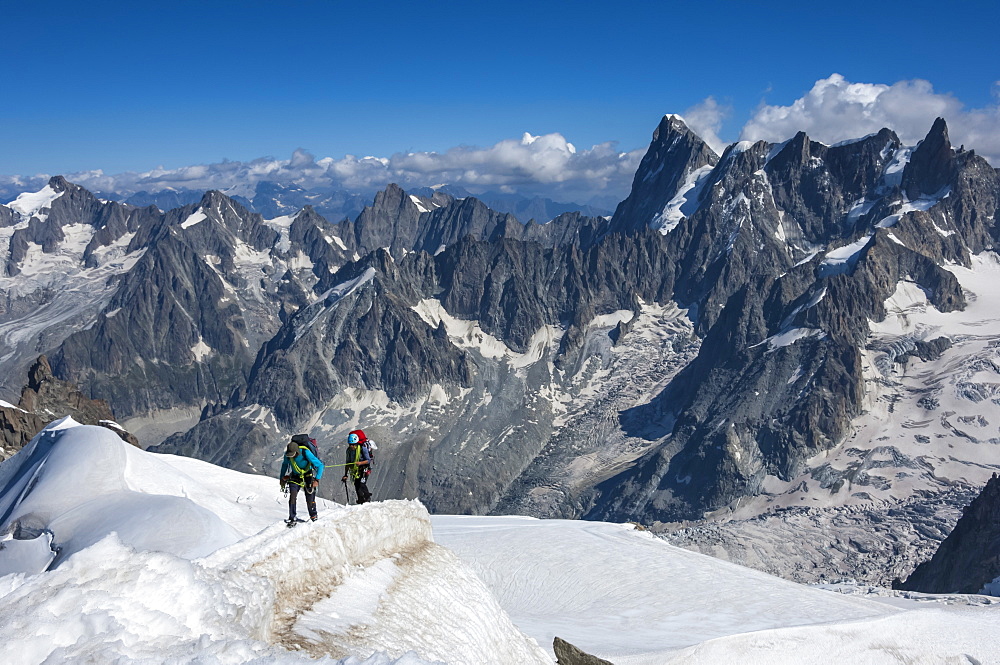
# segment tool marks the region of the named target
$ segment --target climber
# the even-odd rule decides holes
[[[371,494],[367,487],[367,478],[370,473],[372,458],[370,445],[362,430],[353,430],[348,436],[348,446],[346,454],[345,474],[341,480],[346,483],[349,476],[353,479],[357,497],[357,504],[362,504],[371,500]]]
[[[301,488],[305,493],[307,509],[311,520],[315,521],[318,515],[316,504],[316,491],[325,467],[316,454],[306,445],[301,445],[293,439],[287,445],[280,473],[280,485],[282,490],[289,489],[289,517],[286,523],[290,527],[301,520],[296,520],[296,508],[298,492]]]

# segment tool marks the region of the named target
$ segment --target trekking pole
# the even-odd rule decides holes
[[[343,482],[345,489],[345,505],[349,505],[349,495],[346,478]]]

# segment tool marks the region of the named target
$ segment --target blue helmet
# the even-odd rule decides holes
[[[356,433],[352,432],[353,433],[350,433],[348,437],[348,441],[349,445],[351,445],[358,444],[360,440],[358,435]]]

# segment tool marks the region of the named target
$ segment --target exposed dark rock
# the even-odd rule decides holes
[[[936,263],[946,259],[968,261],[967,249],[949,252],[941,244],[901,245],[888,229],[878,228],[845,263],[808,262],[790,240],[845,245],[859,235],[850,218],[854,202],[882,191],[883,170],[900,144],[892,132],[883,132],[863,140],[829,149],[800,134],[779,149],[763,143],[729,147],[710,176],[702,206],[667,235],[667,254],[678,257],[673,296],[697,312],[698,328],[705,336],[698,358],[653,402],[622,414],[622,425],[635,435],[662,442],[627,471],[596,488],[588,516],[603,519],[695,519],[742,496],[756,494],[765,475],[788,479],[798,473],[805,458],[837,445],[860,410],[862,395],[860,353],[868,334],[868,321],[885,318],[884,302],[904,279],[920,285],[936,309],[946,312],[964,308],[966,301],[956,278]],[[975,209],[984,224],[1000,190],[990,174],[969,190],[963,210]],[[921,223],[923,210],[902,215],[896,226]],[[927,211],[954,210],[958,202],[948,197]],[[951,173],[979,172],[974,160]],[[946,238],[935,229],[930,237]]]
[[[577,647],[556,636],[553,643],[553,649],[556,656],[558,665],[613,665],[610,661],[604,660],[588,654]]]
[[[662,119],[654,133],[650,145],[637,170],[630,195],[619,204],[611,221],[611,229],[621,231],[634,231],[658,224],[657,218],[670,200],[674,198],[685,179],[702,167],[715,165],[720,159],[710,147],[688,128],[678,116],[668,115]]]
[[[110,420],[99,420],[97,425],[111,430],[125,442],[137,447],[140,447],[140,443],[136,437],[114,421]]]
[[[127,251],[145,253],[122,280],[103,313],[89,327],[68,337],[52,355],[56,373],[81,385],[88,393],[113,401],[125,418],[182,406],[202,408],[207,402],[222,403],[246,384],[258,348],[275,334],[282,322],[310,301],[309,293],[346,261],[346,252],[333,238],[335,227],[307,208],[289,224],[287,240],[255,214],[218,192],[209,191],[196,204],[157,215],[151,210],[134,210],[117,232],[134,232]],[[312,267],[309,271],[289,269],[302,250]]]
[[[16,223],[14,212],[11,208],[4,206],[0,206],[0,228],[4,228],[12,226]]]
[[[910,353],[925,362],[936,360],[948,349],[952,347],[952,340],[946,337],[940,337],[927,341],[919,340],[915,342],[914,348]]]
[[[114,430],[122,439],[134,445],[139,445],[135,437],[116,424],[110,408],[105,401],[88,399],[75,385],[54,377],[47,358],[42,354],[28,372],[28,384],[23,388],[18,406],[0,406],[0,460],[5,459],[19,450],[49,423],[65,416],[70,416],[80,424],[104,426]]]
[[[0,404],[0,461],[7,459],[18,451],[34,437],[48,422],[37,414],[20,409],[16,407]]]
[[[264,348],[248,384],[246,402],[271,405],[279,422],[289,425],[300,422],[344,388],[351,387],[385,391],[395,400],[407,399],[436,383],[469,385],[472,369],[463,352],[434,338],[434,331],[412,310],[417,295],[400,279],[396,263],[384,252],[376,252],[360,263],[348,265],[331,279],[342,289],[298,312]]]
[[[953,152],[945,120],[939,117],[935,121],[929,133],[914,150],[903,176],[902,189],[912,201],[924,195],[934,195],[954,180]]]
[[[261,427],[231,412],[224,412],[218,415],[203,419],[191,430],[168,438],[162,444],[148,448],[152,452],[180,454],[204,460],[222,466],[248,472],[257,471],[267,472],[263,469],[255,469],[251,461],[278,449],[269,438],[267,432]]]
[[[27,411],[44,414],[42,417],[51,416],[48,420],[52,420],[69,415],[82,424],[96,425],[102,420],[114,420],[114,416],[107,402],[88,398],[75,385],[54,377],[48,360],[43,354],[37,360],[34,366],[29,370],[28,383],[22,391],[19,407]]]
[[[904,582],[895,581],[893,588],[930,593],[977,593],[987,584],[1000,577],[1000,479],[995,472],[980,494],[967,507],[952,531],[940,545],[930,560],[920,564]]]
[[[81,386],[87,392],[121,406],[122,415],[129,416],[184,405],[226,399],[244,379],[254,358],[244,343],[249,327],[237,302],[227,297],[227,288],[217,272],[173,229],[167,229],[132,269],[96,324],[69,337],[52,357],[55,372]]]

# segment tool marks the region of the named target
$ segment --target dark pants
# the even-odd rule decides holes
[[[362,504],[371,500],[371,494],[367,487],[366,482],[367,478],[363,474],[361,477],[353,479],[357,497],[357,504]]]
[[[311,518],[317,518],[316,496],[315,489],[310,485],[314,479],[311,475],[307,475],[304,482],[305,486],[305,495],[308,512]],[[298,493],[301,488],[297,483],[289,482],[289,519],[295,519],[296,515],[296,506]]]

